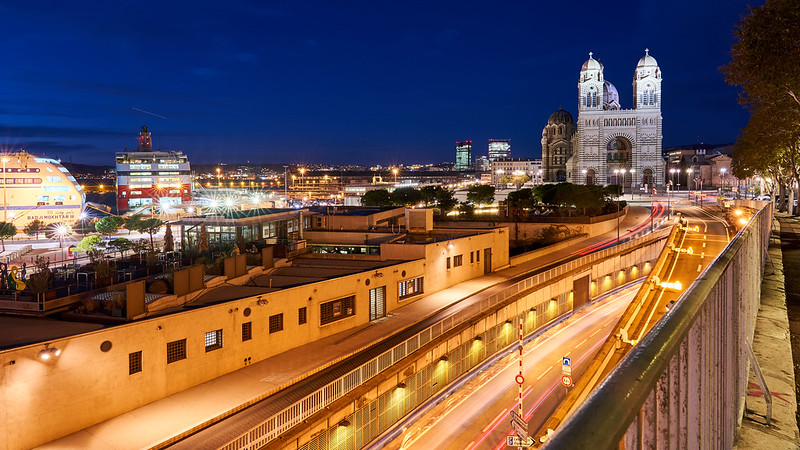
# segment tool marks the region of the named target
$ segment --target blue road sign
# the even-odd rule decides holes
[[[562,366],[570,366],[571,368],[571,358],[569,357],[562,357]]]

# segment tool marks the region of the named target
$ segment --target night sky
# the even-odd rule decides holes
[[[6,151],[24,149],[68,161],[112,165],[114,152],[135,146],[139,126],[149,125],[155,147],[186,152],[193,162],[325,163],[399,164],[453,161],[455,140],[473,140],[473,155],[486,155],[488,138],[511,138],[513,157],[539,157],[541,132],[550,114],[561,105],[577,118],[577,87],[579,69],[590,51],[605,65],[605,77],[618,88],[623,108],[631,108],[633,70],[647,47],[663,70],[664,146],[733,142],[748,116],[736,102],[737,90],[726,85],[718,68],[728,61],[734,26],[748,4],[739,0],[690,1],[546,2],[533,1],[385,2],[246,2],[230,0],[181,2],[73,1],[11,1],[0,5],[4,25],[0,40],[4,62],[0,76],[0,129]]]

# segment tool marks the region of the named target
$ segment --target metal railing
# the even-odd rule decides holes
[[[362,384],[399,361],[418,348],[428,343],[442,334],[514,295],[579,268],[648,243],[659,241],[666,238],[672,229],[667,228],[638,239],[625,242],[615,247],[609,248],[587,255],[518,282],[495,294],[462,309],[425,329],[346,374],[275,414],[221,448],[227,450],[257,448],[272,440]]]
[[[756,213],[746,227],[737,234],[720,255],[685,292],[673,308],[654,326],[586,400],[558,429],[545,445],[546,449],[612,448],[732,448],[743,412],[747,385],[748,352],[751,348],[760,297],[762,272],[772,224],[772,211],[769,205]]]

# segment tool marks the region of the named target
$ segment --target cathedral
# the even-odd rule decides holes
[[[554,182],[568,181],[578,184],[616,184],[624,186],[626,190],[647,189],[663,185],[664,175],[664,164],[662,159],[661,72],[657,62],[647,50],[636,66],[633,79],[633,109],[622,109],[616,87],[604,78],[602,64],[589,53],[589,59],[582,65],[578,86],[578,117],[576,122],[570,113],[560,108],[551,115],[542,133],[543,180]]]

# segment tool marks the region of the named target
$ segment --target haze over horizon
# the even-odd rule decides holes
[[[664,147],[703,142],[733,142],[749,116],[736,102],[737,89],[727,86],[718,68],[728,61],[734,26],[746,11],[746,2],[621,2],[601,9],[583,0],[567,10],[554,4],[407,3],[396,9],[373,3],[290,2],[265,6],[258,2],[78,2],[41,5],[18,2],[0,5],[8,23],[0,47],[8,57],[0,91],[0,126],[5,151],[22,149],[79,163],[111,165],[116,151],[135,147],[139,126],[148,125],[156,148],[185,151],[194,163],[245,162],[360,164],[436,163],[453,160],[456,140],[473,140],[473,155],[485,154],[488,138],[511,138],[513,157],[539,157],[541,132],[550,114],[561,106],[577,118],[577,75],[590,50],[605,65],[605,77],[618,88],[623,108],[631,108],[633,69],[647,47],[663,69]]]

